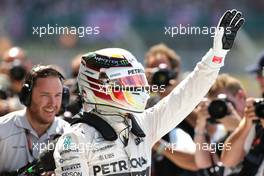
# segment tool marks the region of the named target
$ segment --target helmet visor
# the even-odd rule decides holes
[[[136,74],[138,75],[133,75],[124,77],[111,80],[112,86],[113,88],[121,90],[130,90],[132,88],[146,88],[148,87],[148,83],[145,74]]]

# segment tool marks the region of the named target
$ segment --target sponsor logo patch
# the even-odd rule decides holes
[[[78,164],[74,164],[62,167],[62,169],[61,167],[62,171],[74,170],[75,169],[81,168],[81,167],[80,163],[76,163]]]
[[[212,58],[212,62],[214,63],[218,63],[218,64],[222,63],[222,59],[224,58],[215,56]]]

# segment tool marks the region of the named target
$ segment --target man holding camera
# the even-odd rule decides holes
[[[243,117],[246,99],[246,92],[242,85],[240,81],[233,77],[227,74],[219,75],[215,82],[209,91],[205,100],[200,103],[194,111],[197,115],[197,121],[195,129],[195,139],[196,147],[195,158],[198,169],[199,167],[199,172],[200,176],[211,175],[220,174],[218,175],[223,175],[223,169],[219,160],[220,153],[222,152],[224,145],[224,140],[238,125],[242,117]],[[226,149],[230,146],[227,143]]]
[[[183,175],[190,174],[195,175],[184,169],[192,170],[196,170],[196,168],[193,155],[195,150],[191,137],[185,132],[181,129],[177,127],[163,137],[165,141],[161,140],[154,146],[153,159],[153,166],[152,175],[158,176],[179,174]],[[152,86],[154,91],[151,92],[151,96],[148,101],[146,108],[150,108],[156,104],[162,99],[168,95],[179,82],[180,63],[181,61],[180,57],[178,56],[176,52],[164,44],[159,44],[152,46],[146,54],[145,58],[146,68],[146,74],[148,81]],[[187,123],[185,121],[178,125],[187,128],[193,128]],[[162,88],[157,91],[155,91],[154,86],[160,87],[163,86]],[[161,150],[165,145],[167,150]]]
[[[58,134],[62,134],[67,127],[69,127],[68,123],[61,119],[54,116],[59,112],[64,97],[63,84],[63,76],[56,70],[50,66],[38,65],[31,70],[25,78],[25,82],[20,93],[20,101],[27,107],[24,109],[10,113],[0,118],[0,175],[10,175],[8,174],[20,175],[16,171],[39,157],[40,152],[44,150],[50,141]]]
[[[0,64],[0,80],[4,80],[0,84],[0,116],[2,116],[10,112],[23,109],[24,107],[20,102],[18,97],[19,91],[20,91],[23,84],[23,81],[26,74],[29,70],[29,66],[30,68],[32,66],[26,57],[25,51],[22,48],[18,47],[12,47],[3,54],[3,56],[2,60]],[[7,86],[1,86],[3,85],[9,85]],[[9,82],[9,84],[6,83]]]
[[[224,165],[228,167],[233,167],[237,165],[242,162],[242,167],[241,171],[236,175],[241,176],[263,176],[264,172],[264,124],[263,105],[263,101],[258,103],[257,104],[256,99],[250,98],[246,101],[246,106],[244,116],[238,127],[230,136],[224,143],[231,143],[231,150],[224,150],[222,154],[221,159]]]

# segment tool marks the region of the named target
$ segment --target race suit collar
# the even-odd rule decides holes
[[[84,112],[81,114],[80,112],[79,115],[82,118],[79,118],[70,125],[72,125],[78,123],[85,123],[93,127],[98,131],[100,132],[104,139],[109,141],[113,141],[117,139],[117,134],[113,127],[104,119],[98,115],[92,112]],[[135,136],[140,137],[144,137],[146,136],[142,129],[140,127],[135,118],[132,114],[129,114],[128,117],[131,121],[131,125],[132,125],[131,131]]]

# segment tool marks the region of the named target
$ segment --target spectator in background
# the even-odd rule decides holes
[[[21,48],[17,47],[13,47],[5,52],[3,56],[2,61],[0,65],[0,77],[5,78],[7,82],[10,82],[9,87],[2,87],[1,91],[3,96],[1,96],[0,105],[0,115],[4,115],[10,112],[24,108],[23,107],[23,105],[19,102],[18,95],[22,87],[24,78],[31,66],[30,62],[26,59],[25,51]]]
[[[147,105],[147,108],[152,106],[157,103],[157,101],[161,99],[167,95],[172,91],[174,87],[176,87],[181,80],[180,79],[180,71],[181,59],[180,57],[175,51],[163,44],[157,44],[150,48],[150,49],[146,54],[145,59],[146,75],[149,82],[151,84],[157,85],[164,84],[166,87],[165,91],[161,91],[150,98]],[[195,115],[192,113],[178,125],[178,128],[180,128],[186,132],[192,137],[193,137],[194,133],[194,128],[196,119]],[[160,71],[162,72],[157,72]]]
[[[199,176],[205,176],[218,174],[223,175],[224,168],[220,162],[219,158],[223,148],[224,140],[228,137],[230,133],[234,131],[238,125],[244,114],[244,110],[246,103],[246,92],[242,85],[240,81],[233,77],[227,74],[219,75],[215,82],[209,91],[207,96],[208,98],[200,103],[195,110],[197,117],[197,121],[195,129],[195,138],[196,147],[195,158],[196,164],[199,169]],[[214,106],[214,111],[209,112],[209,106],[212,110],[213,103],[210,103],[215,100],[219,100],[219,98],[227,100],[226,106],[227,108],[227,113],[221,114],[221,110],[218,102],[218,107]],[[221,94],[222,96],[226,95],[224,97],[219,96]]]
[[[2,59],[2,63],[0,69],[1,73],[5,72],[6,73],[8,74],[9,67],[13,65],[7,65],[15,62],[17,63],[15,64],[20,64],[26,71],[27,72],[31,69],[32,65],[31,61],[28,59],[26,54],[25,50],[19,47],[16,46],[11,48],[5,52],[4,53]]]
[[[79,95],[78,85],[76,80],[79,72],[79,69],[81,62],[82,55],[81,54],[77,54],[72,60],[71,65],[71,78],[67,79],[64,84],[68,87],[69,87],[70,93],[70,100],[66,110],[63,115],[65,120],[69,122],[72,122],[72,117],[78,113],[81,109],[82,107],[82,103],[81,98]]]
[[[72,60],[71,65],[72,72],[71,73],[71,77],[75,79],[76,78],[77,78],[79,72],[79,68],[81,63],[82,54],[80,54],[76,55]]]
[[[188,142],[185,143],[181,140],[191,138],[188,134],[183,131],[180,127],[188,127],[192,128],[186,121],[181,123],[179,128],[176,128],[167,134],[163,138],[164,142],[160,141],[155,145],[154,149],[156,152],[153,156],[153,173],[157,176],[179,174],[183,174],[184,172],[188,172],[184,174],[192,174],[187,171],[185,171],[178,166],[185,168],[191,170],[197,170],[194,161],[194,156],[191,154],[194,154],[195,148],[194,149],[190,146]],[[152,86],[162,86],[165,88],[164,91],[160,90],[156,93],[152,93],[152,95],[148,101],[147,108],[154,106],[157,103],[163,98],[168,95],[179,82],[179,78],[180,64],[181,60],[179,56],[172,49],[168,47],[164,44],[153,45],[146,54],[145,59],[146,68],[145,69],[147,78],[149,82]],[[169,142],[167,146],[171,143],[179,145],[186,144],[185,147],[181,146],[181,148],[190,148],[186,150],[186,151],[174,148],[175,149],[174,154],[171,155],[169,150],[165,151],[160,150],[165,147],[165,141]],[[162,156],[171,157],[175,160],[170,161]],[[186,160],[180,160],[184,158]],[[185,157],[178,157],[183,156]],[[179,166],[174,165],[176,164]]]
[[[262,97],[264,97],[264,68],[263,70],[264,64],[264,52],[262,52],[258,57],[258,63],[254,65],[249,66],[247,69],[249,72],[250,73],[256,75],[256,80],[258,81],[260,88]]]
[[[56,70],[50,66],[46,66],[38,65],[31,70],[25,78],[25,82],[20,93],[20,101],[27,107],[24,109],[10,113],[0,118],[0,173],[14,171],[24,166],[35,159],[37,159],[41,151],[44,150],[44,146],[57,135],[63,133],[68,126],[68,123],[54,116],[59,112],[62,103],[63,93],[63,76]]]
[[[231,134],[225,142],[225,144],[230,143],[230,150],[223,150],[222,154],[221,159],[224,165],[230,167],[234,167],[241,163],[242,163],[242,167],[237,176],[263,176],[264,172],[264,117],[262,113],[256,113],[256,106],[254,105],[256,100],[253,98],[248,98],[246,104],[244,116],[236,130]]]

